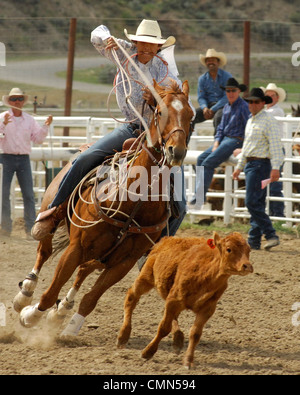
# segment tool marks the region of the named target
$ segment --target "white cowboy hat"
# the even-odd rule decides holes
[[[207,58],[214,57],[219,59],[220,63],[219,63],[221,68],[222,67],[226,65],[227,61],[227,59],[224,53],[215,51],[215,49],[208,49],[206,53],[206,55],[201,54],[199,55],[200,61],[205,67],[206,65],[205,61],[206,59]]]
[[[144,19],[138,27],[135,35],[131,34],[128,34],[126,29],[123,30],[127,38],[131,41],[137,41],[150,43],[157,44],[161,44],[163,48],[165,48],[174,44],[176,40],[174,36],[170,36],[166,39],[162,39],[161,30],[157,21]]]
[[[14,87],[16,88],[12,88],[9,94],[2,97],[3,104],[7,106],[11,107],[11,105],[9,102],[9,98],[13,96],[20,96],[24,97],[24,105],[27,103],[28,99],[28,95],[24,94],[21,90],[20,88]]]
[[[284,101],[286,97],[286,93],[284,89],[279,87],[274,83],[269,83],[267,87],[266,88],[262,87],[260,88],[262,89],[264,93],[271,90],[276,92],[277,93],[279,98],[278,101],[278,102],[282,102]]]

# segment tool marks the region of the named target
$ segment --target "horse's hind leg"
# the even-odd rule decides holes
[[[52,253],[52,242],[53,236],[49,234],[46,238],[39,242],[37,249],[37,256],[35,264],[32,270],[26,277],[23,281],[19,283],[20,291],[15,297],[13,301],[13,306],[15,311],[20,312],[25,307],[31,304],[33,294],[37,284],[39,274],[42,267],[44,263],[48,260]]]
[[[44,293],[41,298],[39,303],[34,306],[28,306],[23,309],[20,314],[20,320],[22,324],[27,327],[31,327],[37,324],[37,323],[46,310],[53,306],[57,300],[60,291],[63,286],[68,280],[72,275],[78,265],[79,265],[82,258],[81,253],[81,248],[76,244],[70,244],[60,259],[55,272],[54,277],[50,286]]]

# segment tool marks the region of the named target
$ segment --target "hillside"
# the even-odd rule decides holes
[[[256,0],[154,0],[85,0],[76,0],[72,1],[58,0],[51,1],[45,0],[0,0],[1,13],[0,24],[0,40],[5,43],[8,51],[22,53],[29,51],[36,52],[60,53],[67,50],[69,18],[77,17],[77,50],[84,54],[88,44],[90,31],[100,23],[107,23],[116,36],[124,37],[123,32],[124,26],[130,31],[134,32],[140,20],[144,18],[160,20],[164,35],[176,35],[178,48],[187,50],[198,48],[204,41],[206,46],[219,46],[221,41],[224,50],[240,50],[241,46],[240,40],[243,32],[243,20],[253,20],[253,33],[257,36],[257,40],[260,44],[257,49],[265,50],[271,45],[277,50],[294,41],[299,41],[299,26],[294,23],[300,23],[300,4],[298,0],[267,0],[263,2]],[[45,48],[45,39],[47,43]]]

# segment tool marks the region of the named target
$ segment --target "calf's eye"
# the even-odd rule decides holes
[[[227,248],[227,252],[230,253],[231,251],[231,249],[229,248]]]

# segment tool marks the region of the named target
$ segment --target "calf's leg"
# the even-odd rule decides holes
[[[184,357],[183,364],[187,369],[191,369],[194,365],[194,352],[196,347],[200,340],[202,333],[204,325],[213,314],[217,305],[215,303],[207,306],[201,310],[196,315],[195,321],[190,330],[188,347]]]
[[[167,297],[166,302],[165,309],[163,318],[160,323],[158,329],[157,334],[154,338],[149,344],[142,352],[142,357],[146,359],[150,359],[154,355],[158,348],[159,343],[161,339],[168,335],[171,331],[174,318],[177,318],[181,310],[180,305],[178,301],[172,298]]]
[[[177,319],[174,319],[172,323],[172,327],[173,343],[173,348],[175,352],[179,353],[183,347],[184,343],[184,335],[182,331],[180,330]]]
[[[150,291],[154,286],[153,276],[150,277],[150,279],[144,276],[143,277],[144,270],[136,280],[133,285],[128,291],[124,303],[124,318],[122,327],[121,327],[117,341],[117,346],[121,348],[125,346],[130,338],[131,330],[132,315],[135,308],[141,296],[146,293]]]

